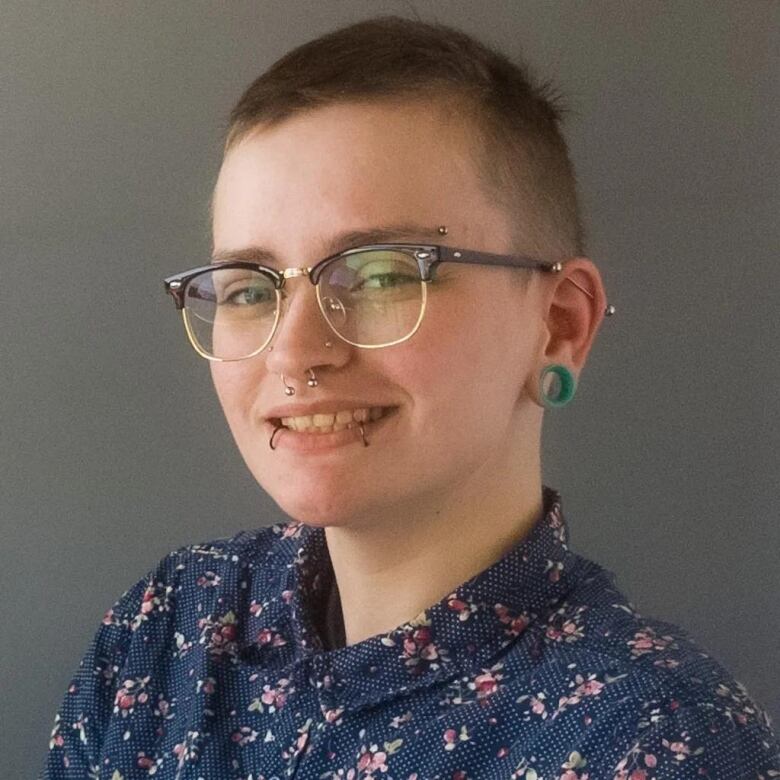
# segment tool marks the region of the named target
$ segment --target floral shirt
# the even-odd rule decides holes
[[[189,545],[169,554],[107,612],[69,687],[55,721],[41,778],[63,780],[74,778],[184,780],[367,780],[654,780],[763,780],[780,777],[780,751],[768,717],[738,681],[676,626],[640,614],[615,585],[615,575],[569,549],[559,493],[545,486],[543,511],[531,532],[504,556],[405,624],[346,647],[324,529],[290,521],[205,544]]]

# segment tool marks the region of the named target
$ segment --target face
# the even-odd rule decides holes
[[[523,383],[536,371],[542,322],[534,305],[534,283],[524,292],[511,282],[511,275],[524,272],[497,267],[442,264],[429,288],[425,316],[417,332],[402,344],[376,349],[357,348],[336,337],[320,313],[313,284],[304,276],[286,280],[286,302],[271,349],[243,361],[210,364],[217,393],[235,440],[253,476],[289,516],[312,525],[361,524],[441,505],[442,497],[488,468],[500,468],[506,459],[533,458],[542,411],[527,394]],[[508,242],[514,226],[480,189],[468,152],[468,130],[429,105],[411,102],[345,104],[316,109],[255,133],[226,154],[214,192],[214,254],[259,245],[274,255],[263,263],[279,268],[313,265],[326,255],[352,245],[332,246],[339,233],[397,225],[420,225],[421,232],[394,239],[409,243],[437,243],[496,253],[522,251]],[[269,412],[282,404],[333,401],[333,410],[373,406],[394,407],[392,415],[364,427],[369,446],[365,447],[357,430],[343,432],[337,445],[306,451],[289,445],[294,437],[321,435],[280,431],[271,450]],[[285,396],[281,375],[297,389],[294,397]],[[308,387],[308,367],[314,368],[319,386]],[[447,225],[447,234],[432,236],[439,225]]]

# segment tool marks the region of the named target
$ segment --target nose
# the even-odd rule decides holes
[[[353,347],[338,337],[325,320],[319,307],[315,288],[307,276],[286,279],[282,292],[279,321],[274,336],[265,351],[267,368],[271,372],[301,381],[308,379],[307,369],[326,366],[337,368],[347,362]],[[326,342],[330,342],[332,347],[325,347]]]

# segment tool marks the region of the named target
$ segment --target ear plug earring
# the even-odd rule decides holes
[[[573,398],[576,391],[576,379],[567,367],[559,364],[550,364],[543,369],[540,375],[540,397],[544,405],[549,408],[559,408],[568,404]],[[558,386],[557,392],[550,393],[550,388],[556,385],[556,377]]]

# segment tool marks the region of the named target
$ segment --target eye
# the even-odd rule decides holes
[[[383,291],[396,290],[409,285],[418,285],[420,280],[417,265],[409,256],[401,252],[383,251],[373,251],[356,254],[348,259],[348,264],[352,273],[349,288],[350,292],[361,291]]]
[[[360,288],[374,288],[381,289],[392,288],[419,282],[419,276],[413,276],[404,270],[399,270],[396,263],[373,263],[361,269],[360,275],[357,280]]]
[[[249,283],[242,286],[235,286],[231,285],[231,289],[225,291],[220,300],[220,304],[226,304],[240,306],[249,306],[267,303],[274,299],[273,290],[269,290],[267,286],[255,283]]]

